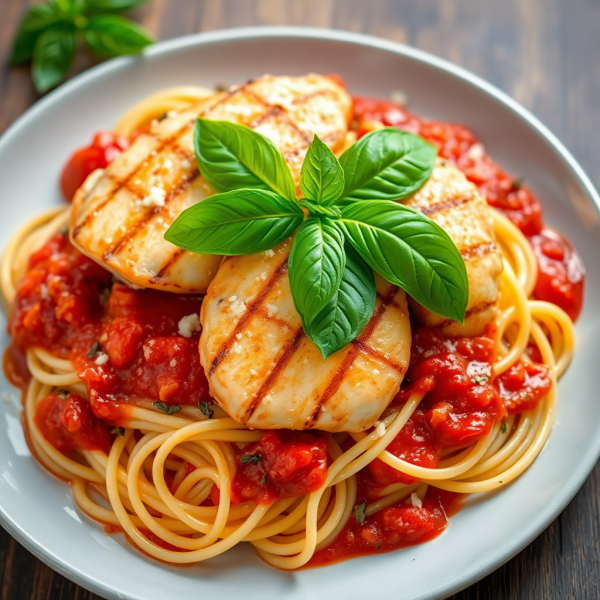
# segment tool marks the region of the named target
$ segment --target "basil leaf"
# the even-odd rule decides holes
[[[399,200],[408,196],[420,188],[430,176],[434,166],[437,153],[437,149],[419,136],[391,128],[385,128],[371,132],[363,137],[343,153],[339,160],[345,175],[345,186],[342,199],[346,201],[361,200]]]
[[[309,217],[302,225],[294,239],[288,262],[289,283],[294,304],[303,322],[308,323],[328,304],[339,288],[345,265],[344,240],[342,233],[333,221],[327,218]]]
[[[304,214],[298,205],[273,192],[253,189],[243,189],[216,195],[208,198],[183,211],[177,218],[165,234],[165,239],[184,249],[201,254],[240,255],[266,251],[288,238],[304,219]]]
[[[335,218],[341,217],[341,210],[336,206],[327,206],[319,204],[314,201],[307,198],[302,198],[297,201],[299,205],[309,210],[310,213],[320,215],[329,216]]]
[[[83,6],[82,0],[49,0],[50,5],[55,8],[65,16],[72,17],[78,15],[82,12]]]
[[[302,165],[300,177],[300,187],[305,197],[319,204],[331,204],[340,197],[344,189],[344,173],[337,159],[329,147],[319,139],[315,134],[313,140],[307,152]]]
[[[84,7],[85,12],[89,14],[100,13],[121,12],[133,9],[144,4],[149,0],[85,0]]]
[[[469,292],[467,275],[464,262],[453,241],[441,227],[420,213],[403,205],[381,200],[354,201],[342,208],[342,218],[336,222],[343,230],[346,237],[364,259],[369,264],[388,281],[399,286],[426,308],[440,315],[463,323]]]
[[[99,15],[91,17],[83,31],[83,35],[87,46],[91,52],[101,58],[109,58],[138,53],[155,41],[149,33],[137,24],[123,17],[116,15]]]
[[[345,346],[358,336],[371,318],[375,306],[376,296],[376,289],[374,276],[372,268],[365,263],[350,243],[345,244],[346,263],[339,289],[330,301],[304,330],[310,340],[318,346],[324,359]]]
[[[47,4],[36,4],[29,8],[29,9],[21,21],[18,31],[13,43],[10,61],[13,65],[24,63],[32,59],[34,51],[34,47],[39,35],[49,27],[57,23],[61,20],[60,16],[52,7]]]
[[[68,24],[52,26],[42,33],[37,39],[34,50],[32,70],[33,81],[38,92],[43,93],[60,83],[67,75],[75,53],[76,41],[74,29]]]
[[[194,134],[195,153],[201,173],[218,192],[249,188],[274,191],[290,201],[296,201],[296,190],[290,170],[283,156],[271,140],[247,127],[224,121],[216,121],[198,118]]]

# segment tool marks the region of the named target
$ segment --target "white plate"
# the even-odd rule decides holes
[[[362,558],[321,569],[290,573],[276,571],[262,564],[246,546],[192,568],[173,568],[151,561],[132,549],[120,536],[106,536],[101,526],[86,520],[75,508],[69,487],[46,474],[30,456],[21,431],[16,391],[2,378],[0,392],[10,393],[14,403],[0,403],[0,517],[1,525],[44,562],[86,588],[111,599],[172,600],[185,597],[261,599],[399,598],[400,589],[403,600],[443,598],[479,579],[512,557],[542,531],[572,498],[592,468],[600,452],[600,405],[596,391],[600,388],[600,318],[591,301],[600,298],[600,240],[597,193],[574,159],[544,126],[511,99],[473,75],[423,52],[374,38],[341,32],[288,28],[231,30],[194,36],[156,45],[139,58],[117,59],[88,71],[43,99],[14,124],[0,140],[0,186],[1,196],[0,245],[4,245],[14,228],[32,214],[59,201],[57,176],[71,150],[88,142],[96,130],[110,127],[125,109],[148,94],[165,87],[184,84],[212,86],[217,82],[237,83],[262,74],[336,73],[342,76],[351,92],[385,98],[396,89],[407,93],[411,109],[420,115],[465,123],[480,137],[492,156],[511,173],[525,178],[543,204],[547,221],[575,241],[588,269],[587,304],[578,326],[578,347],[573,363],[561,381],[557,420],[546,448],[524,476],[498,494],[472,499],[443,535],[427,544],[383,555]]]

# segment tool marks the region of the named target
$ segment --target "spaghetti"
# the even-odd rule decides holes
[[[323,485],[302,496],[232,503],[232,485],[238,468],[239,445],[261,442],[264,432],[248,429],[215,406],[210,406],[210,416],[188,405],[175,414],[162,413],[149,398],[122,407],[112,419],[119,427],[105,450],[95,448],[61,451],[45,437],[36,418],[36,406],[52,393],[74,394],[86,400],[89,388],[71,361],[34,345],[26,350],[27,368],[31,376],[25,392],[24,417],[29,441],[36,458],[48,471],[71,483],[76,504],[88,517],[123,531],[134,545],[154,558],[173,564],[189,564],[209,559],[244,541],[252,544],[264,562],[282,569],[296,569],[308,564],[318,552],[328,548],[357,513],[358,477],[376,458],[414,482],[392,483],[378,490],[377,497],[363,504],[363,522],[391,506],[420,506],[433,489],[464,494],[492,491],[507,485],[526,470],[540,452],[550,434],[556,407],[557,381],[570,362],[574,347],[574,322],[559,306],[532,297],[538,277],[538,263],[528,240],[509,219],[493,209],[494,229],[504,259],[498,319],[493,335],[496,359],[492,369],[496,379],[519,363],[532,364],[532,356],[539,357],[549,371],[549,390],[532,410],[511,414],[491,427],[490,432],[468,446],[445,450],[437,467],[429,468],[402,459],[386,450],[415,413],[428,390],[415,385],[407,389],[404,404],[393,404],[373,430],[364,433],[322,434],[327,441],[328,462]],[[0,285],[5,306],[12,306],[32,255],[66,226],[69,219],[69,207],[59,207],[35,217],[16,232],[6,248],[0,266]],[[115,127],[115,134],[129,137],[147,127],[151,121],[172,110],[180,110],[212,92],[188,87],[168,90],[148,98],[128,112]]]

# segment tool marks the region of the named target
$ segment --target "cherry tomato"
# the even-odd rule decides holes
[[[61,190],[65,199],[71,201],[76,191],[94,170],[106,168],[119,154],[129,146],[129,140],[122,136],[117,136],[111,132],[101,131],[95,135],[91,144],[74,152],[69,159],[62,172],[60,180]]]

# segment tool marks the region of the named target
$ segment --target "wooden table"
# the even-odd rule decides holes
[[[594,0],[346,0],[155,0],[133,15],[161,39],[234,26],[267,25],[298,25],[336,28],[369,33],[424,49],[472,70],[510,94],[544,121],[575,155],[594,182],[600,188],[600,2]],[[507,564],[467,590],[453,596],[452,600],[541,600],[598,600],[600,596],[600,469],[599,465],[564,512],[527,548]],[[0,529],[0,600],[90,600],[98,598],[49,569]],[[28,68],[7,68],[10,42],[28,0],[0,0],[0,133],[38,98],[31,84]],[[72,73],[79,72],[93,63],[85,56],[78,58]]]

